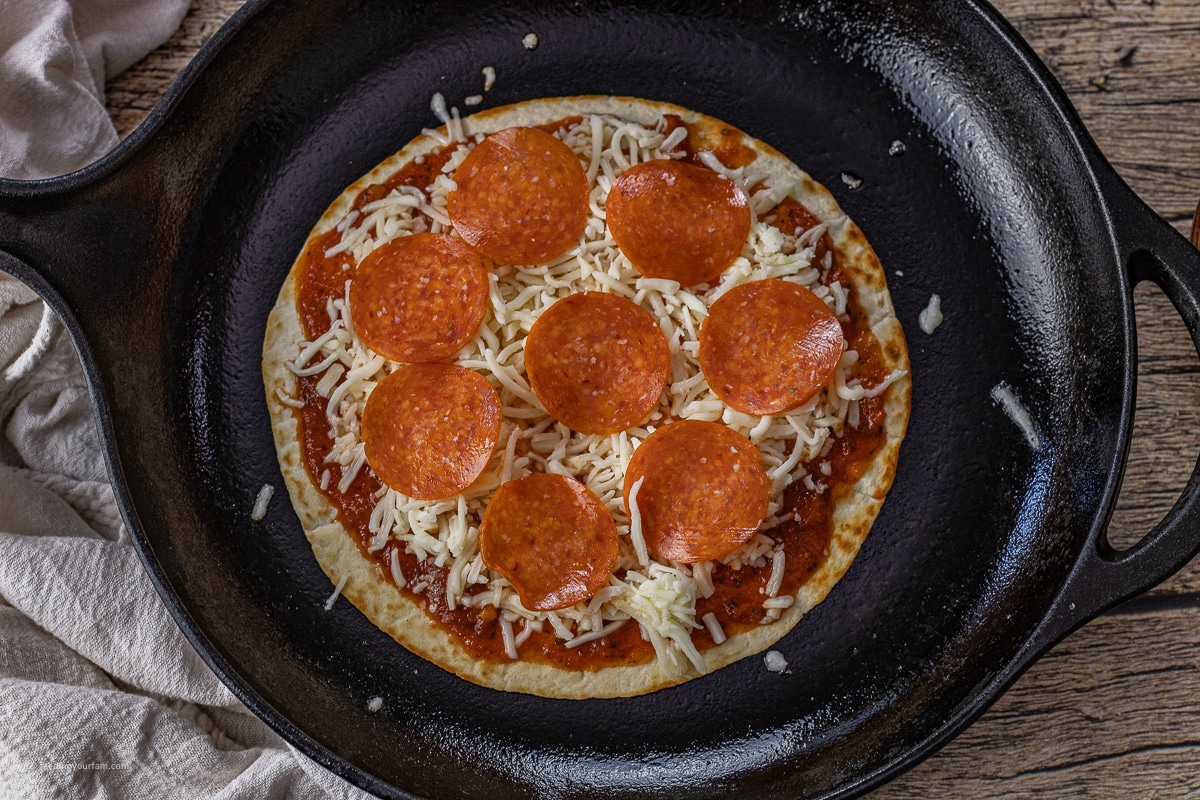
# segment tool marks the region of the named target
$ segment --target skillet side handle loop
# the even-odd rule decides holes
[[[1200,552],[1200,458],[1176,502],[1166,515],[1139,543],[1122,552],[1112,548],[1102,530],[1093,537],[1095,547],[1088,547],[1058,602],[1055,640],[1103,611],[1149,589],[1171,576]],[[1200,353],[1200,251],[1143,203],[1109,168],[1101,177],[1110,206],[1120,255],[1125,265],[1131,288],[1144,280],[1152,281],[1162,290],[1183,319],[1198,353]]]
[[[88,193],[88,187],[76,190],[73,186],[74,176],[49,181],[36,190],[0,180],[0,249],[13,259],[9,271],[38,292],[60,317],[77,319],[79,330],[94,340],[107,331],[117,330],[129,318],[131,309],[144,309],[148,301],[143,294],[159,264],[150,261],[157,222],[163,217],[158,199],[148,199],[144,210],[117,194],[101,198]]]
[[[71,310],[61,295],[50,271],[33,263],[29,259],[18,257],[7,249],[4,242],[0,240],[0,271],[17,278],[35,291],[59,317],[67,326],[68,330],[74,335],[76,326]]]

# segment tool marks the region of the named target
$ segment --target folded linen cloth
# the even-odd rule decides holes
[[[185,0],[0,0],[0,176],[19,179],[50,177],[79,169],[117,144],[117,134],[105,110],[103,90],[105,80],[126,69],[167,38],[178,27],[188,7]]]
[[[78,359],[60,323],[31,290],[9,276],[0,275],[0,528],[0,798],[360,798],[364,794],[296,752],[246,710],[205,665],[172,621],[144,572],[121,521],[106,475],[92,410]],[[49,177],[83,167],[116,144],[118,136],[104,108],[103,82],[141,58],[175,31],[187,10],[187,0],[0,0],[0,177],[23,179]]]

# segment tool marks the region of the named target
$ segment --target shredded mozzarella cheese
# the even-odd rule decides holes
[[[774,673],[782,673],[788,671],[788,662],[782,653],[776,650],[769,650],[764,656],[764,663],[767,669]]]
[[[347,575],[342,575],[337,583],[333,592],[326,601],[323,608],[327,611],[331,610],[338,597],[339,597],[347,582]]]
[[[942,322],[944,318],[941,308],[941,297],[937,294],[932,294],[927,305],[918,315],[918,324],[924,333],[931,335]]]
[[[629,494],[629,507],[630,517],[629,534],[640,566],[649,566],[649,558],[648,549],[641,531],[641,518],[640,511],[637,505],[637,495],[646,477],[642,476],[631,486]]]
[[[709,612],[702,616],[702,621],[708,630],[713,642],[718,645],[724,642],[727,638],[722,627],[713,612]]]
[[[1005,412],[1021,431],[1032,450],[1037,451],[1041,448],[1040,436],[1029,412],[1009,386],[1002,381],[991,390],[991,397]]]
[[[264,484],[257,495],[250,516],[252,520],[259,521],[265,517],[268,505],[274,493],[274,487],[269,484]]]
[[[704,674],[707,670],[703,657],[691,642],[691,631],[699,626],[695,620],[695,582],[679,569],[653,562],[645,574],[630,570],[625,576],[632,591],[622,594],[616,601],[617,606],[639,622],[654,647],[660,668],[667,677],[674,678],[686,674],[688,661],[698,674]]]
[[[578,156],[588,176],[592,215],[577,246],[546,264],[495,267],[490,276],[488,313],[476,336],[453,360],[488,377],[500,395],[504,417],[498,450],[480,478],[460,496],[438,501],[418,501],[384,485],[370,519],[371,552],[395,541],[418,559],[446,568],[445,600],[449,608],[495,606],[507,657],[517,659],[519,645],[545,622],[571,648],[607,635],[633,617],[653,645],[665,675],[705,671],[704,659],[691,643],[696,597],[712,595],[711,561],[685,569],[657,562],[645,546],[636,499],[641,480],[630,487],[630,515],[624,508],[623,481],[632,452],[657,427],[682,418],[719,421],[751,439],[761,452],[772,486],[767,519],[756,536],[719,562],[734,568],[772,566],[766,623],[780,614],[783,557],[769,531],[789,517],[779,517],[784,489],[797,479],[813,483],[804,465],[825,455],[847,424],[857,424],[858,400],[884,390],[898,375],[867,391],[850,373],[859,355],[848,348],[827,388],[790,414],[750,416],[729,409],[708,386],[698,364],[698,333],[713,303],[733,288],[759,279],[780,278],[808,288],[836,314],[846,314],[846,291],[837,284],[823,285],[811,255],[825,225],[789,235],[758,219],[792,190],[791,186],[770,186],[753,166],[729,170],[711,153],[700,153],[702,161],[747,191],[755,217],[741,254],[714,285],[684,288],[674,281],[642,277],[618,248],[607,227],[604,210],[611,183],[629,166],[649,160],[679,158],[686,130],[678,127],[671,134],[606,115],[589,115],[557,134]],[[670,348],[670,377],[662,401],[642,425],[617,434],[589,435],[573,432],[546,414],[529,385],[524,368],[524,338],[541,313],[558,299],[582,291],[616,292],[651,310],[659,320]],[[500,484],[534,472],[554,472],[579,479],[600,498],[615,520],[622,542],[610,585],[589,600],[553,613],[524,610],[511,584],[483,564],[479,549],[479,526],[487,501]],[[366,464],[359,423],[368,397],[379,381],[400,366],[373,353],[359,338],[352,322],[348,280],[343,295],[329,301],[330,328],[310,342],[301,342],[290,367],[298,375],[319,375],[333,445],[325,459],[343,493]],[[427,231],[452,233],[446,199],[455,188],[453,172],[481,138],[468,138],[456,111],[436,94],[430,107],[448,132],[427,132],[454,152],[429,187],[402,187],[348,215],[336,226],[341,238],[325,255],[347,254],[357,263],[389,240]],[[406,586],[394,549],[389,559],[396,585]],[[714,617],[704,622],[715,640],[725,637]],[[418,594],[428,589],[423,580],[407,587]],[[332,480],[327,469],[320,480],[323,491]]]

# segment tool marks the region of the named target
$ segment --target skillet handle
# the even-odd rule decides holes
[[[103,286],[103,273],[97,273],[93,265],[107,259],[121,224],[120,215],[109,208],[99,212],[88,208],[80,201],[76,186],[81,183],[75,175],[41,181],[21,182],[0,179],[0,247],[11,259],[7,270],[35,288],[45,299],[51,294],[69,303],[78,294],[86,294],[89,285],[93,291]]]
[[[23,182],[0,180],[0,252],[6,254],[4,269],[32,287],[62,319],[77,340],[81,332],[94,344],[98,338],[121,331],[133,314],[121,315],[126,310],[150,307],[143,296],[153,271],[150,256],[155,215],[165,216],[160,196],[147,190],[133,203],[130,190],[140,176],[116,179],[100,174],[115,162],[98,162],[72,175],[40,181]]]
[[[1120,552],[1109,545],[1104,527],[1097,531],[1064,588],[1048,623],[1045,643],[1054,642],[1096,615],[1160,583],[1180,569],[1200,551],[1200,459],[1176,502],[1163,518],[1137,545]],[[1200,251],[1143,203],[1107,164],[1100,164],[1096,174],[1108,206],[1118,252],[1132,287],[1144,280],[1152,281],[1162,290],[1183,319],[1195,346],[1200,353]]]

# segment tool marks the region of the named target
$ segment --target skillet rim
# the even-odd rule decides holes
[[[247,22],[264,8],[278,0],[245,0],[244,4],[202,45],[195,55],[180,71],[161,98],[138,125],[111,150],[96,160],[74,171],[59,176],[30,180],[16,180],[0,176],[0,200],[12,200],[43,198],[65,198],[75,192],[86,188],[117,172],[121,167],[137,154],[168,120],[182,99],[230,39],[234,37]]]
[[[235,695],[270,726],[318,762],[360,786],[379,781],[325,749],[294,726],[235,676],[196,624],[173,591],[142,530],[120,472],[109,411],[99,388],[99,377],[72,314],[52,287],[33,270],[18,269],[23,278],[38,288],[63,319],[82,358],[98,416],[107,459],[120,506],[140,555],[161,597],[193,646]],[[271,0],[249,0],[203,47],[144,122],[111,153],[83,169],[63,177],[31,182],[0,181],[0,197],[34,197],[70,193],[117,171],[161,128],[180,100],[230,39]],[[1014,52],[1066,128],[1072,144],[1081,157],[1109,234],[1115,264],[1120,262],[1112,210],[1113,200],[1102,186],[1099,171],[1111,170],[1058,83],[1011,25],[988,4],[976,0],[966,4],[986,21],[1002,42]],[[968,708],[903,756],[867,776],[848,790],[855,794],[872,789],[932,754],[984,712],[1036,659],[1060,639],[1103,609],[1093,610],[1069,622],[1067,627],[1049,624],[1058,604],[1058,597],[1042,617],[1042,626],[1030,632],[1024,648],[1011,660],[1004,673],[989,683]],[[1117,459],[1100,499],[1100,513],[1087,542],[1101,541],[1120,484],[1132,426],[1137,345],[1128,283],[1120,282],[1126,355]],[[1083,559],[1080,553],[1062,587],[1069,586]],[[397,792],[392,786],[382,785],[388,792]]]

